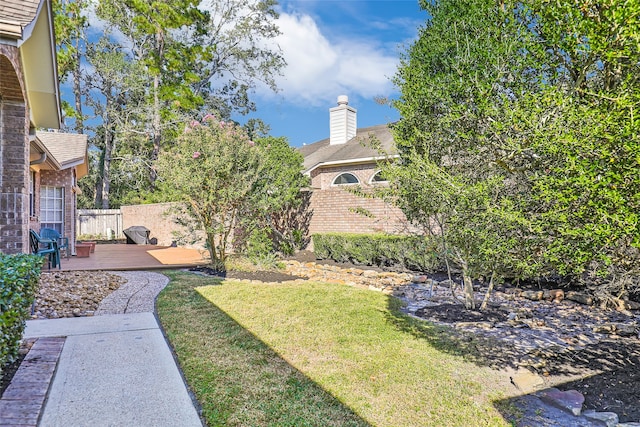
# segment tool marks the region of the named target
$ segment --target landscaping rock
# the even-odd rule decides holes
[[[538,393],[537,394],[542,400],[558,408],[569,412],[576,416],[580,415],[582,410],[582,406],[584,402],[584,396],[575,390],[561,391],[555,388],[551,388]]]
[[[619,419],[618,415],[612,412],[597,412],[593,410],[586,410],[583,414],[585,418],[601,422],[603,426],[610,427],[614,427],[618,425]]]
[[[591,296],[581,293],[570,291],[565,294],[565,299],[571,300],[585,305],[592,305],[594,304],[594,300]]]
[[[640,303],[635,301],[625,300],[627,310],[640,310]]]
[[[494,324],[490,322],[486,322],[483,321],[479,322],[459,322],[455,323],[455,328],[461,329],[462,328],[474,328],[483,329],[485,330],[490,329],[494,327]]]
[[[285,270],[287,274],[304,277],[310,280],[315,280],[333,283],[347,284],[347,283],[372,289],[380,290],[386,293],[391,293],[393,289],[410,284],[414,276],[407,273],[385,272],[381,271],[356,269],[341,269],[340,267],[320,264],[313,262],[303,263],[293,260],[288,260],[284,262],[285,264]]]
[[[622,336],[635,336],[638,332],[638,325],[635,323],[605,323],[605,324],[596,326],[592,329],[596,333],[611,334]]]
[[[542,291],[524,291],[521,293],[521,297],[534,301],[539,301],[543,299],[544,297],[544,292]]]
[[[36,296],[32,318],[52,318],[73,317],[92,316],[102,300],[127,281],[123,278],[110,273],[97,271],[99,272],[43,272],[40,278],[38,292]]]
[[[544,380],[541,376],[526,369],[519,369],[511,378],[512,382],[518,389],[524,393],[531,393],[538,390],[544,386]]]
[[[544,291],[544,298],[547,300],[552,301],[558,303],[562,301],[565,298],[564,291],[559,289],[552,289],[554,290],[550,290]]]
[[[519,360],[518,365],[519,366],[523,368],[527,368],[540,369],[544,368],[546,366],[546,362],[547,361],[542,358],[538,357],[527,356]]]

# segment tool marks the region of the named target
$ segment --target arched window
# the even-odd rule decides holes
[[[388,178],[387,180],[385,176],[384,178],[382,171],[377,171],[372,177],[370,181],[371,184],[382,183],[388,183]]]
[[[341,174],[335,178],[332,185],[339,185],[358,184],[359,182],[358,178],[354,175],[350,173],[343,173]]]

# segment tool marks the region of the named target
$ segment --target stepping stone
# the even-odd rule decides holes
[[[538,395],[542,400],[561,409],[569,412],[576,416],[580,416],[582,410],[582,406],[584,402],[584,396],[576,390],[562,391],[555,388],[552,388],[539,392]]]
[[[513,384],[521,391],[526,394],[530,393],[539,389],[544,385],[544,381],[542,377],[537,374],[530,371],[526,369],[519,369],[512,377]]]

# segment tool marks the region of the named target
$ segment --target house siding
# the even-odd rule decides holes
[[[347,191],[344,186],[335,186],[331,184],[336,177],[343,173],[351,173],[359,179],[361,186],[365,191],[373,187],[368,183],[378,170],[375,164],[362,164],[320,168],[311,172],[312,186],[313,190],[310,205],[312,213],[309,229],[310,234],[318,233],[335,232],[368,233],[379,232],[398,234],[407,232],[407,222],[406,218],[400,209],[379,199],[361,197]],[[370,215],[366,216],[356,211],[360,209],[366,210]]]
[[[29,198],[28,194],[29,134],[29,109],[23,89],[24,85],[24,79],[20,63],[20,57],[18,49],[14,46],[0,44],[0,203],[0,252],[10,254],[29,252],[28,229],[28,220]]]

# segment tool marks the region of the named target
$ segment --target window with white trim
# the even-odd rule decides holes
[[[354,175],[350,173],[342,173],[335,178],[332,184],[333,185],[340,185],[359,184],[359,182],[358,178]]]
[[[40,197],[40,219],[41,227],[54,229],[63,235],[64,209],[64,187],[41,186]]]
[[[377,184],[388,183],[388,181],[383,175],[382,171],[377,171],[372,177],[370,181],[371,184]]]

